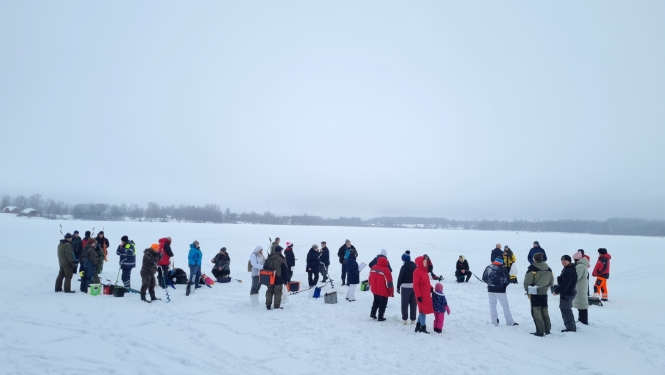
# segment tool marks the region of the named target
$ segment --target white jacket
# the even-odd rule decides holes
[[[253,252],[250,256],[250,262],[252,266],[252,276],[258,276],[261,269],[263,269],[263,264],[265,263],[265,259],[263,255],[259,254],[259,251],[263,249],[261,246],[257,246]]]

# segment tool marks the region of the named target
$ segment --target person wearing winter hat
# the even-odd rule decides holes
[[[155,274],[158,268],[157,264],[164,254],[160,250],[160,245],[156,243],[153,243],[150,248],[144,250],[144,256],[140,273],[142,280],[142,285],[140,291],[140,296],[142,301],[149,303],[156,300],[161,300],[155,296],[155,289],[156,283]],[[149,292],[151,299],[149,302],[146,298],[146,292]]]
[[[251,271],[252,284],[250,290],[250,302],[252,306],[258,306],[258,295],[261,285],[259,279],[259,273],[263,266],[265,262],[265,258],[263,255],[263,250],[262,246],[258,245],[254,250],[250,256],[248,265],[249,271]]]
[[[194,285],[196,290],[197,289],[202,287],[199,284],[201,277],[202,253],[199,242],[195,240],[190,246],[190,249],[188,255],[188,262],[190,273],[189,285]]]
[[[284,277],[287,273],[288,269],[284,255],[282,253],[282,247],[278,245],[273,248],[273,252],[269,256],[269,264],[271,264],[275,272],[275,281],[272,285],[267,286],[266,297],[266,306],[267,310],[276,309],[282,309],[281,304],[282,301],[283,285],[287,283]]]
[[[590,264],[582,252],[578,251],[573,256],[577,277],[576,287],[577,293],[573,301],[573,307],[578,309],[578,321],[583,324],[588,325],[588,291],[586,295],[583,292],[584,288],[588,290],[589,284],[589,277],[588,269]]]
[[[81,275],[83,271],[84,266],[83,253],[83,247],[81,238],[79,236],[79,231],[75,230],[73,233],[72,242],[71,240],[72,250],[75,258],[78,262],[79,265],[78,268],[79,275]],[[76,266],[74,266],[73,272],[76,273]]]
[[[468,262],[463,255],[460,255],[456,263],[456,270],[455,274],[458,283],[469,282],[472,273],[469,268],[470,268]]]
[[[429,265],[429,258],[424,255],[416,258],[414,262],[417,267],[413,274],[413,291],[416,299],[419,312],[415,330],[416,334],[417,332],[429,334],[426,325],[426,315],[434,312],[432,301],[431,290],[432,289],[428,275]]]
[[[64,281],[64,293],[75,293],[75,291],[71,290],[71,281],[74,269],[78,263],[73,254],[71,243],[73,236],[69,233],[67,233],[62,240],[60,240],[57,250],[57,254],[60,268],[55,284],[55,292],[63,292],[63,279]]]
[[[448,305],[447,300],[443,292],[443,286],[441,283],[437,283],[432,293],[432,297],[434,312],[434,332],[441,334],[444,324],[445,316],[444,312],[450,315],[450,309]]]
[[[547,261],[547,256],[545,250],[541,247],[540,246],[538,241],[534,241],[533,246],[530,250],[527,257],[528,261],[529,264],[533,263],[533,256],[537,253],[543,253],[543,261]]]
[[[121,236],[121,244],[117,247],[116,253],[120,258],[119,262],[122,273],[121,278],[126,289],[131,289],[131,270],[135,267],[136,263],[136,253],[135,246],[134,242],[129,240],[127,235]]]
[[[350,239],[346,239],[344,244],[339,249],[337,254],[342,268],[341,272],[342,286],[346,285],[347,269],[346,264],[346,260],[348,257],[351,249],[357,250],[351,243]]]
[[[214,265],[212,271],[211,271],[217,282],[221,282],[220,279],[228,277],[230,274],[230,258],[226,248],[222,247],[219,252],[211,261]]]
[[[415,263],[411,261],[410,252],[408,249],[401,257],[403,264],[400,270],[398,277],[396,290],[398,294],[401,294],[401,306],[402,320],[404,325],[408,324],[406,319],[410,318],[411,324],[415,324],[417,318],[416,315],[416,298],[414,293],[413,274],[417,267]]]
[[[296,263],[296,259],[294,254],[293,249],[294,244],[290,242],[286,242],[286,247],[284,250],[284,257],[285,257],[288,269],[288,273],[285,277],[287,283],[291,281],[293,273],[294,268]]]
[[[96,273],[97,265],[101,262],[103,262],[103,256],[100,260],[97,251],[97,245],[96,240],[93,238],[86,241],[86,245],[82,252],[82,256],[85,260],[84,264],[83,275],[81,276],[80,291],[86,294],[91,283],[99,283],[98,277],[96,277]]]
[[[491,319],[492,324],[498,326],[499,322],[497,308],[497,301],[501,304],[506,321],[506,325],[513,326],[519,325],[514,320],[511,314],[508,300],[506,294],[506,287],[510,284],[508,271],[503,265],[503,256],[496,258],[494,262],[487,267],[483,273],[482,280],[487,284]]]
[[[349,302],[355,302],[355,292],[358,284],[360,283],[359,268],[357,261],[357,251],[352,249],[349,256],[347,260],[347,282],[348,288],[346,298]]]
[[[330,254],[329,250],[325,241],[321,241],[321,256],[318,258],[321,264],[320,271],[322,278],[322,282],[328,282],[328,269],[330,265]]]
[[[510,247],[506,245],[504,248],[502,256],[504,260],[504,266],[509,272],[510,278],[510,282],[517,285],[517,268],[513,266],[516,261],[516,257]]]
[[[86,231],[85,234],[85,235],[81,242],[82,243],[82,247],[85,248],[89,239],[90,239],[91,233],[90,231]]]
[[[609,279],[610,271],[610,262],[611,256],[605,248],[598,248],[599,257],[595,266],[592,274],[596,279],[594,286],[594,295],[599,295],[602,301],[608,302],[608,297],[607,280]]]
[[[573,300],[577,292],[576,290],[577,274],[576,269],[569,254],[561,257],[561,263],[564,267],[561,274],[557,279],[557,284],[552,293],[555,296],[560,295],[560,302],[559,306],[564,323],[565,329],[561,332],[576,332],[576,328],[575,319],[572,310],[573,304]]]
[[[370,262],[368,266],[370,268],[377,264],[378,258],[382,257],[387,259],[387,252],[385,249],[381,249],[380,253]],[[392,271],[393,271],[390,265],[389,260],[388,263],[388,267],[392,273]]]
[[[104,261],[107,262],[108,260],[108,249],[110,245],[108,240],[105,236],[104,231],[100,231],[100,233],[99,231],[96,238],[95,238],[98,245],[102,250],[104,254]]]
[[[159,251],[162,255],[162,256],[157,265],[158,265],[157,272],[158,272],[157,281],[161,288],[166,288],[168,285],[167,279],[169,279],[169,270],[171,262],[171,259],[174,255],[171,246],[172,241],[171,237],[164,237],[158,240],[159,247]]]
[[[552,270],[543,260],[543,253],[536,253],[533,258],[534,262],[528,267],[523,284],[525,290],[530,301],[531,309],[531,313],[537,331],[532,333],[534,336],[543,337],[551,333],[551,322],[548,309],[548,289],[554,282]],[[533,287],[537,287],[535,293],[529,291],[529,287]]]
[[[307,255],[306,264],[306,271],[308,274],[308,283],[310,288],[316,286],[318,282],[320,262],[319,258],[321,253],[318,250],[318,245],[314,244],[310,249]]]

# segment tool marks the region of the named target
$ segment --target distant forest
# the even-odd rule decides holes
[[[103,220],[168,221],[210,223],[241,223],[291,225],[381,227],[464,230],[550,232],[579,233],[646,236],[665,236],[665,220],[649,220],[629,218],[611,218],[603,221],[593,220],[513,220],[509,221],[499,220],[460,220],[441,218],[407,217],[379,217],[366,220],[356,217],[325,218],[306,214],[286,216],[280,216],[267,211],[262,214],[251,212],[233,213],[227,207],[224,211],[218,204],[208,204],[203,206],[183,205],[161,206],[154,202],[150,202],[144,207],[134,204],[113,205],[98,203],[69,204],[44,198],[38,193],[27,197],[20,195],[14,197],[4,194],[0,202],[0,209],[10,206],[15,206],[20,210],[31,208],[37,210],[40,216],[51,220],[67,218],[91,220]]]

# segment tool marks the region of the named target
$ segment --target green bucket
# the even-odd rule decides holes
[[[101,284],[90,284],[89,288],[88,289],[88,294],[92,296],[96,296],[100,295],[101,291]]]

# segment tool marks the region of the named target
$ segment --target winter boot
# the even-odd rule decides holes
[[[409,324],[413,325],[417,322],[415,320],[411,320],[411,323]]]
[[[542,333],[537,332],[534,332],[530,334],[538,337],[542,337],[546,336]]]
[[[434,332],[441,334],[442,332],[442,330],[440,329],[434,328],[434,330],[433,328]]]
[[[426,325],[424,325],[420,327],[420,332],[428,334],[429,334],[431,333],[427,331],[427,329]]]
[[[148,301],[146,298],[146,296],[143,292],[141,295],[141,300],[147,303],[151,303],[151,301]]]
[[[153,301],[161,300],[159,297],[158,299],[154,293],[151,293],[150,295],[151,299],[151,303]]]
[[[416,323],[415,331],[413,331],[417,333],[421,331],[421,325],[418,321],[418,323]]]
[[[402,324],[405,325],[407,325],[407,320],[403,320]]]
[[[580,309],[579,312],[578,321],[583,324],[588,325],[588,309]]]

